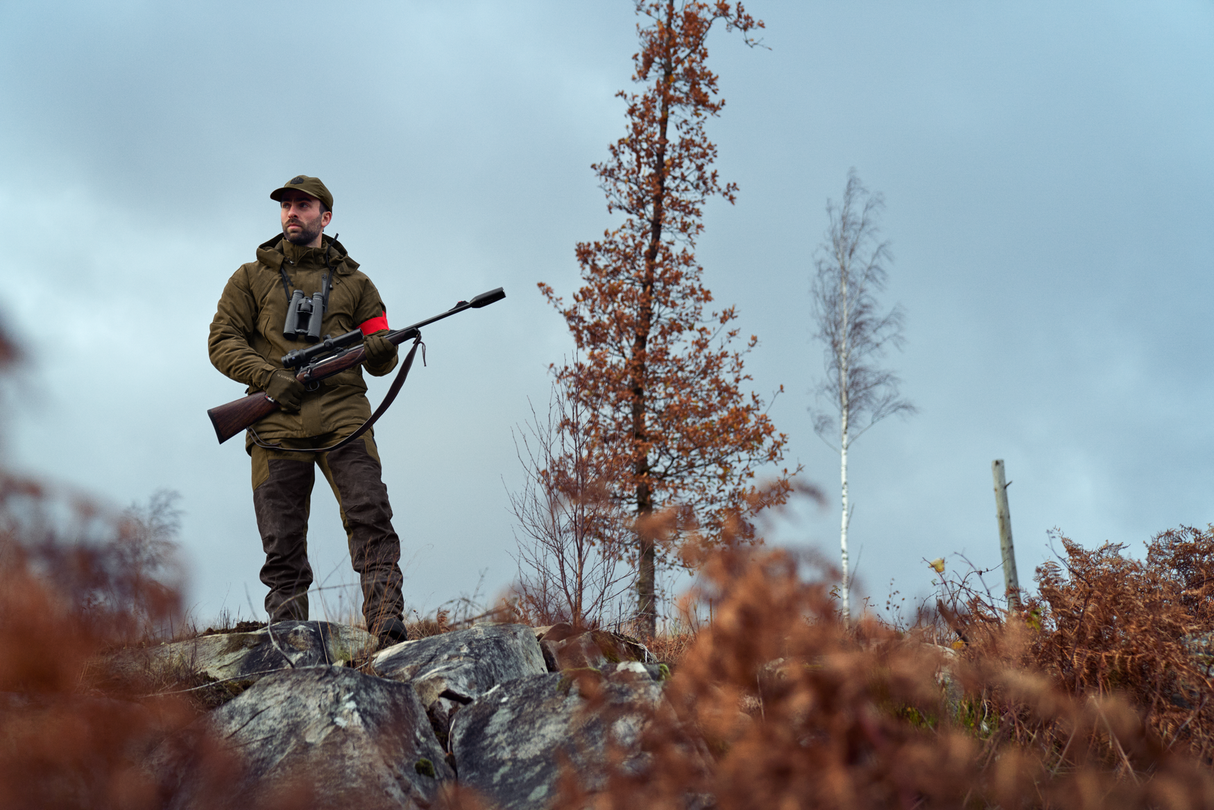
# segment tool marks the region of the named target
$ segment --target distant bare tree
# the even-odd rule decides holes
[[[145,607],[138,611],[147,631],[169,629],[173,621],[179,618],[169,608],[181,587],[182,573],[177,556],[182,510],[176,505],[182,496],[176,491],[162,488],[152,493],[145,506],[133,502],[120,516],[118,541],[112,546],[112,557],[130,581],[129,588],[144,594],[147,600],[159,600],[164,603],[152,611]],[[170,623],[163,627],[154,627],[153,622],[158,616]],[[110,599],[122,599],[121,593],[110,593]]]
[[[910,415],[917,410],[897,393],[900,381],[894,373],[877,365],[889,345],[901,348],[904,313],[899,305],[883,313],[876,298],[887,282],[885,264],[892,260],[887,241],[881,241],[878,217],[885,203],[881,194],[870,194],[851,168],[841,207],[828,200],[827,210],[831,225],[816,255],[816,273],[811,290],[814,317],[818,331],[815,337],[823,342],[826,375],[815,393],[820,407],[810,407],[816,433],[841,454],[841,530],[842,610],[845,621],[850,618],[848,531],[851,506],[848,499],[848,449],[870,426],[892,414]],[[838,429],[838,446],[828,436]]]
[[[182,510],[176,505],[182,496],[176,491],[162,488],[154,492],[149,498],[146,506],[133,502],[122,514],[123,535],[126,540],[123,562],[132,568],[136,568],[146,576],[155,576],[171,565],[172,558],[178,547],[178,537],[181,527]]]
[[[602,468],[607,456],[590,452],[585,406],[566,396],[560,383],[554,383],[546,417],[540,417],[532,406],[532,421],[516,440],[516,448],[527,477],[522,491],[510,493],[511,510],[517,519],[516,538],[519,579],[514,588],[524,610],[546,621],[567,621],[577,626],[597,625],[630,588],[631,570],[627,565],[617,574],[618,555],[604,540],[624,532],[625,516],[610,498],[608,489],[609,471]]]

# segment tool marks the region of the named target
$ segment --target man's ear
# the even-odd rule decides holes
[[[327,227],[333,217],[331,211],[325,211],[321,217],[321,222],[322,228]]]

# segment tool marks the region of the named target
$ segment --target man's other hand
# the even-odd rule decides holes
[[[273,373],[265,392],[268,397],[278,403],[283,410],[294,413],[299,411],[301,406],[305,387],[288,370],[280,369]]]
[[[369,370],[391,369],[397,354],[398,348],[385,337],[387,330],[383,330],[364,337],[364,347],[365,357]]]

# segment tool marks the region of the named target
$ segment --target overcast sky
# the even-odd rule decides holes
[[[548,401],[548,367],[573,349],[563,321],[535,290],[541,280],[566,297],[579,285],[574,244],[596,238],[611,222],[590,167],[625,130],[618,90],[629,88],[637,22],[631,2],[168,3],[117,0],[110,3],[0,3],[0,216],[6,233],[0,318],[29,356],[6,425],[5,459],[15,469],[122,508],[164,487],[180,492],[192,611],[204,622],[222,611],[255,616],[264,597],[246,454],[237,440],[218,446],[204,411],[243,393],[208,363],[205,335],[226,278],[280,227],[269,191],[299,172],[321,176],[334,195],[334,232],[377,284],[398,327],[500,285],[508,299],[427,328],[428,357],[376,430],[402,543],[408,602],[421,613],[478,588],[490,599],[514,577],[514,537],[506,493],[522,484],[511,432]],[[1049,556],[1052,527],[1087,546],[1120,541],[1137,553],[1155,532],[1214,521],[1214,365],[1211,361],[1214,235],[1214,4],[1207,2],[753,2],[746,9],[768,24],[759,50],[718,29],[709,44],[726,109],[710,126],[722,179],[739,183],[737,205],[710,204],[697,256],[720,306],[737,305],[740,329],[761,339],[747,366],[761,396],[785,387],[769,413],[789,439],[787,460],[832,498],[828,509],[800,508],[771,541],[838,556],[838,456],[812,432],[810,392],[824,371],[808,314],[813,251],[824,237],[827,198],[840,199],[850,166],[887,202],[882,224],[894,255],[885,302],[906,308],[905,351],[888,359],[920,414],[879,423],[852,448],[852,551],[862,590],[882,605],[891,586],[912,601],[933,591],[926,559],[961,553],[981,568],[999,561],[991,460],[1005,459],[1021,583]],[[321,482],[314,496],[310,545],[317,578],[335,590],[354,580],[332,497]]]

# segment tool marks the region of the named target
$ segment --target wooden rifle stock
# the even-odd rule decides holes
[[[207,413],[214,427],[218,440],[221,444],[279,408],[279,404],[270,398],[263,392],[256,392],[245,397],[208,410]]]
[[[350,345],[355,339],[361,338],[361,333],[355,330],[328,343],[338,349],[326,356],[324,344],[318,344],[309,355],[310,362],[302,366],[295,378],[305,385],[321,381],[362,363],[365,349],[361,343]],[[255,392],[242,398],[208,410],[208,414],[221,444],[279,408],[280,404],[271,399],[263,392]],[[501,287],[477,296],[470,302],[462,301],[446,312],[402,329],[389,332],[385,337],[390,342],[397,345],[407,340],[420,337],[420,327],[424,326],[470,308],[480,308],[506,297]],[[289,354],[284,360],[284,365],[294,365],[288,362]]]

